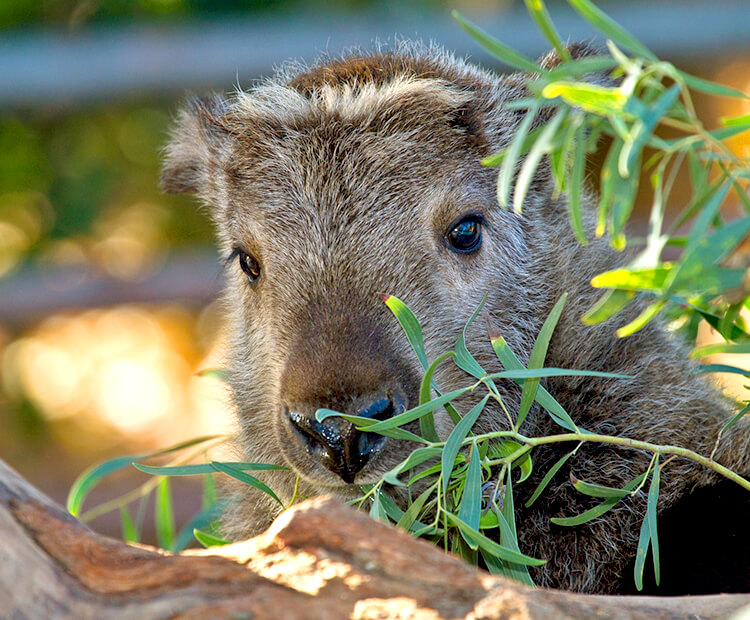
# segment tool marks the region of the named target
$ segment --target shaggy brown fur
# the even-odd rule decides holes
[[[564,201],[552,198],[550,174],[540,169],[520,216],[498,207],[495,195],[496,171],[481,167],[479,157],[507,146],[523,114],[504,108],[504,104],[525,95],[525,75],[497,77],[433,47],[405,44],[389,52],[351,57],[307,68],[290,64],[248,92],[187,102],[168,147],[162,185],[169,192],[194,192],[211,208],[224,254],[239,248],[259,261],[261,278],[250,283],[237,264],[231,264],[226,297],[233,340],[229,368],[240,431],[242,459],[290,465],[300,475],[302,495],[331,493],[348,500],[360,491],[311,458],[295,437],[285,416],[286,409],[311,413],[321,406],[355,414],[382,391],[416,404],[421,369],[402,332],[377,293],[386,292],[403,299],[422,321],[429,357],[452,348],[468,318],[486,293],[490,321],[524,361],[545,317],[564,291],[570,296],[551,345],[546,365],[633,374],[628,380],[568,378],[546,382],[547,387],[586,430],[687,447],[707,455],[728,415],[728,405],[704,379],[694,377],[683,346],[655,323],[628,339],[615,339],[613,320],[591,328],[579,319],[600,294],[589,286],[590,277],[623,261],[602,238],[580,247],[569,228]],[[567,473],[616,487],[643,472],[650,455],[598,445],[583,445],[532,509],[523,509],[523,496],[517,502],[521,550],[549,561],[532,575],[540,585],[590,592],[626,592],[632,587],[630,570],[645,506],[644,494],[620,504],[603,518],[577,528],[554,527],[549,517],[574,515],[596,503],[572,490]],[[692,490],[716,483],[716,476],[690,462],[676,459],[663,472],[659,511],[665,515]],[[251,535],[267,527],[279,506],[250,488],[227,520],[235,536]],[[444,235],[466,213],[482,217],[483,242],[478,253],[462,255],[449,249]],[[750,472],[748,424],[736,424],[721,445],[716,460],[744,473]],[[390,440],[356,477],[357,484],[374,482],[413,448],[403,442]],[[486,370],[500,370],[481,320],[470,333],[469,347]],[[526,495],[566,447],[535,451],[535,478],[517,488]],[[558,432],[547,416],[535,407],[521,429],[529,435]],[[437,382],[445,391],[466,384],[466,374],[447,362],[437,372]],[[490,406],[475,427],[479,433],[506,428],[505,416]],[[282,472],[265,478],[284,501],[290,500],[294,476]],[[686,526],[676,536],[676,547],[689,547],[705,535]],[[519,402],[519,388],[511,383],[499,385],[511,411]],[[445,411],[436,414],[438,433],[445,438],[453,426]],[[457,404],[465,412],[477,397],[468,396]],[[714,583],[737,587],[726,574]],[[750,517],[747,500],[735,505]],[[681,514],[688,521],[693,510],[689,504]]]

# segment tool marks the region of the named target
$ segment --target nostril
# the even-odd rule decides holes
[[[361,417],[365,417],[382,421],[386,420],[393,416],[394,412],[394,405],[390,398],[381,398],[374,401],[364,408],[358,411],[357,415]]]
[[[293,428],[298,438],[310,455],[318,460],[336,462],[342,458],[341,434],[333,427],[323,424],[303,413],[289,410],[287,413]]]
[[[287,409],[286,413],[297,439],[309,455],[342,478],[346,483],[352,483],[357,473],[363,469],[373,455],[381,449],[387,439],[383,435],[358,431],[355,426],[341,419],[331,418],[319,423],[313,415]],[[380,397],[371,401],[365,406],[355,411],[357,416],[384,421],[405,410],[403,402],[400,398]]]

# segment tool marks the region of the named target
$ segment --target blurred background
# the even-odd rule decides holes
[[[170,119],[185,91],[227,90],[249,86],[284,58],[306,59],[397,35],[433,40],[502,72],[450,19],[450,9],[457,8],[501,40],[527,54],[540,56],[548,47],[518,0],[327,0],[0,0],[0,457],[57,500],[63,501],[75,476],[92,463],[116,455],[147,451],[201,434],[227,432],[230,428],[222,382],[196,373],[220,364],[222,344],[221,315],[215,299],[222,280],[208,219],[189,197],[164,196],[158,192],[159,159]],[[604,9],[660,56],[695,74],[750,92],[750,1],[674,2],[599,2]],[[594,32],[560,1],[547,2],[560,32],[571,40],[592,38]],[[697,100],[707,127],[715,126],[720,116],[750,114],[748,103],[733,99]],[[200,505],[199,488],[186,482],[175,489],[178,522]],[[117,494],[138,478],[135,472],[94,493],[92,504]],[[103,531],[118,534],[118,518],[105,518],[94,524]],[[731,146],[747,156],[748,138],[739,136]],[[741,382],[729,386],[735,397],[743,397]],[[675,209],[685,197],[678,191],[671,197]]]

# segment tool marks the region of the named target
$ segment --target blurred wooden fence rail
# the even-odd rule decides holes
[[[116,278],[92,267],[80,267],[70,268],[56,267],[42,268],[30,264],[11,276],[0,280],[0,324],[16,328],[30,324],[51,313],[62,310],[107,306],[124,303],[165,303],[176,301],[197,307],[201,306],[216,298],[223,281],[223,270],[217,255],[212,251],[203,249],[192,251],[173,251],[162,265],[156,266],[153,272],[138,280],[128,281]]]
[[[259,18],[237,16],[180,22],[160,27],[143,24],[84,27],[54,30],[24,30],[0,32],[0,108],[21,107],[60,111],[75,105],[118,97],[173,94],[187,89],[227,88],[238,83],[245,88],[257,77],[270,71],[274,64],[287,58],[310,59],[325,49],[334,55],[348,46],[369,46],[374,39],[389,40],[395,35],[435,41],[488,65],[493,61],[453,22],[447,12],[436,13],[393,3],[386,12],[322,15],[318,12]],[[736,49],[750,50],[750,6],[746,0],[638,1],[600,3],[608,14],[639,37],[649,48],[667,59],[709,56]],[[504,10],[488,10],[480,14],[467,9],[467,14],[500,40],[530,55],[540,55],[549,47],[519,1]],[[560,32],[568,39],[590,39],[594,30],[561,1],[549,7]]]

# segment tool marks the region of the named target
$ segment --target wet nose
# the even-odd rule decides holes
[[[306,413],[293,410],[286,411],[298,441],[314,459],[338,475],[347,483],[352,483],[356,475],[383,446],[386,438],[378,434],[358,431],[354,425],[341,418],[328,418],[322,422],[316,421],[314,412]],[[387,396],[382,396],[373,399],[365,406],[355,411],[358,416],[381,420],[385,420],[405,410],[399,399],[393,399]]]

